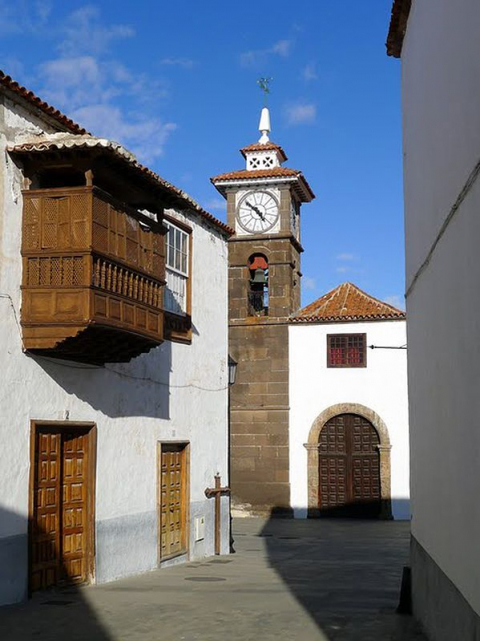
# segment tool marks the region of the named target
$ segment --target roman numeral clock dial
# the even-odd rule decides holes
[[[268,192],[264,191],[252,191],[243,197],[239,203],[237,209],[237,220],[241,228],[248,233],[262,233],[272,228],[278,220],[279,212],[279,207],[276,198]]]

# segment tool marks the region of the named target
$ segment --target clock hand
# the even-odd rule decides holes
[[[248,201],[246,201],[247,206],[248,206],[254,211],[255,211],[262,220],[265,220],[264,216],[260,210],[254,205],[253,205]]]

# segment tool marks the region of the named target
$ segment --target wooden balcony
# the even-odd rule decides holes
[[[163,288],[165,281],[164,229],[162,225],[128,206],[117,203],[111,196],[94,186],[27,190],[23,192],[24,203],[22,251],[23,260],[22,315],[24,349],[37,353],[89,363],[124,362],[160,344],[163,339]]]

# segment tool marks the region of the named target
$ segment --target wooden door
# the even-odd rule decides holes
[[[89,573],[89,532],[91,525],[89,463],[88,459],[89,445],[89,431],[85,428],[71,429],[37,426],[34,433],[34,449],[31,526],[30,531],[30,587],[32,591],[64,583],[83,583],[87,581]]]
[[[351,414],[343,414],[330,419],[321,430],[319,448],[319,507],[322,515],[341,516],[374,517],[379,516],[381,505],[380,480],[379,437],[373,425],[362,417]]]
[[[160,559],[162,560],[183,554],[187,552],[186,534],[186,444],[161,444],[159,461],[160,473],[159,485],[160,547]]]

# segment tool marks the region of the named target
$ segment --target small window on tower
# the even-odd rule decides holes
[[[273,160],[272,156],[265,156],[263,162],[263,164],[265,168],[269,168],[273,166]]]
[[[327,367],[335,368],[336,367],[366,367],[366,334],[329,334],[327,337]]]

